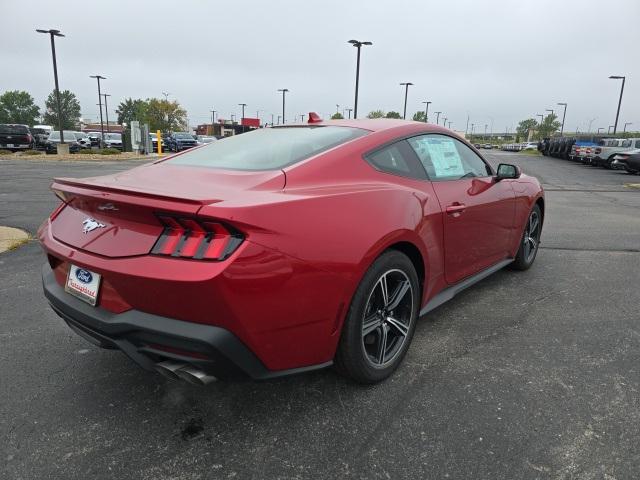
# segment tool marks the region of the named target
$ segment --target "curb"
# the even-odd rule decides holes
[[[0,253],[15,249],[30,240],[30,234],[20,229],[10,227],[0,226]]]

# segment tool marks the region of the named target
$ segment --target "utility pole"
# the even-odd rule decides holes
[[[439,117],[442,112],[438,111],[439,112],[435,112],[437,116],[437,119],[436,124],[439,125]]]
[[[355,89],[354,112],[354,119],[357,119],[358,103],[359,78],[360,66],[360,51],[362,46],[368,46],[372,45],[372,42],[368,41],[349,40],[348,43],[352,44],[353,46],[357,48],[357,59],[356,72]]]
[[[58,79],[56,54],[55,47],[55,41],[54,37],[64,37],[65,35],[61,34],[59,30],[53,29],[48,30],[39,29],[35,30],[39,33],[49,34],[50,36],[51,49],[52,53],[54,75],[55,89],[58,119],[58,125],[60,132],[60,145],[65,145],[64,139],[63,128],[62,113],[61,102]],[[67,147],[61,147],[64,149]]]
[[[428,113],[429,105],[433,102],[429,101],[424,101],[421,103],[426,104],[425,109],[425,123],[428,123]]]
[[[408,87],[414,84],[410,82],[404,82],[399,84],[402,86],[405,86],[405,95],[404,102],[403,119],[406,119],[407,97],[408,99]]]
[[[285,121],[285,97],[287,92],[289,92],[290,91],[286,88],[282,89],[277,89],[279,90],[277,91],[282,93],[282,122],[283,126],[286,122]]]
[[[99,75],[93,75],[89,77],[91,78],[95,78],[97,80],[99,100],[100,113],[101,133],[101,139],[100,144],[101,148],[104,148],[104,128],[102,112],[102,97],[100,87],[100,81],[101,79],[105,79],[107,78]]]

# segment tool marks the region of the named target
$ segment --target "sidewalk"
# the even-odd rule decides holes
[[[16,248],[30,239],[30,235],[22,230],[15,228],[0,226],[0,253]]]

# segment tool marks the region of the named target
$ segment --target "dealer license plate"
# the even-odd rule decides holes
[[[67,279],[65,287],[65,291],[94,306],[96,305],[101,279],[101,275],[81,267],[70,265],[69,273]]]

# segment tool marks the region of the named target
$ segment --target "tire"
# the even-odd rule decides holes
[[[512,269],[523,271],[529,269],[535,260],[539,248],[540,238],[542,227],[542,216],[540,208],[536,203],[532,209],[527,219],[521,239],[519,248],[514,261],[511,265]],[[535,224],[533,237],[530,233],[533,219],[538,218]]]
[[[422,296],[415,268],[407,256],[397,250],[389,250],[376,259],[366,272],[355,293],[344,323],[335,358],[335,368],[342,374],[360,383],[371,384],[379,382],[390,376],[402,362],[411,342],[418,316],[419,303]],[[386,285],[386,295],[382,285]]]

